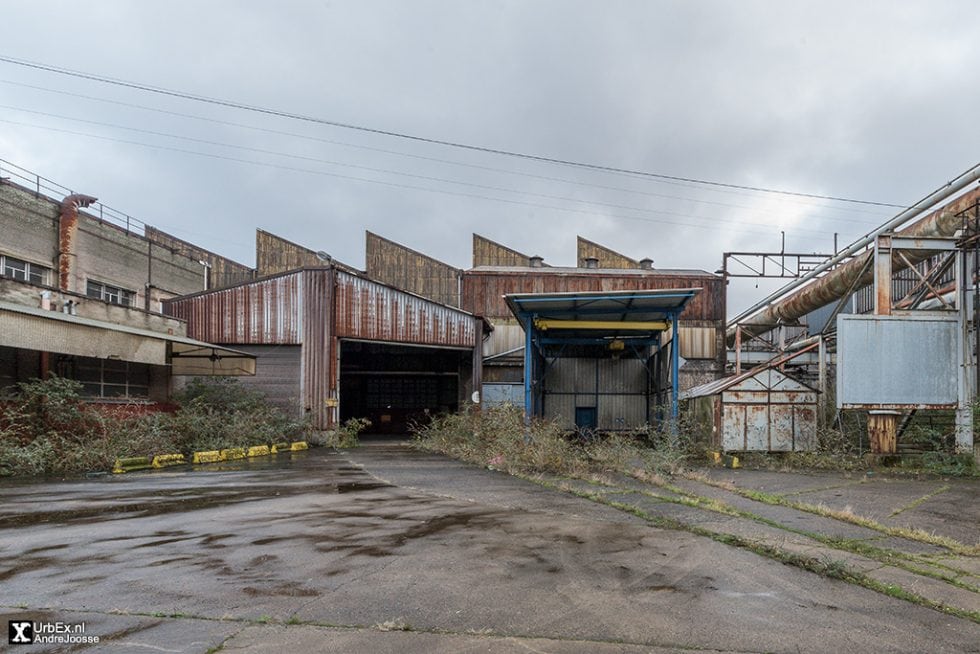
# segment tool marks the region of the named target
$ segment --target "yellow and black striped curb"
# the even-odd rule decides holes
[[[244,448],[229,448],[218,450],[193,452],[190,463],[195,464],[202,464],[222,462],[269,455],[290,451],[294,452],[308,449],[308,443],[304,441],[292,442],[285,441],[271,445],[261,445]],[[117,459],[113,469],[113,473],[122,473],[152,468],[156,469],[189,463],[183,454],[164,454],[151,457],[130,457]]]

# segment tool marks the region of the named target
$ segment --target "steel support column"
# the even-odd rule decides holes
[[[671,313],[672,334],[671,345],[671,423],[670,428],[672,435],[676,435],[678,428],[679,404],[679,323],[677,313]]]

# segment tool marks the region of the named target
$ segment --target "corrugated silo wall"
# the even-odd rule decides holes
[[[461,270],[382,237],[369,232],[366,236],[366,273],[372,278],[441,303],[456,307],[460,306],[460,296]]]

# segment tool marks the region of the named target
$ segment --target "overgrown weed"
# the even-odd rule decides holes
[[[0,403],[0,476],[19,475],[55,475],[108,470],[116,458],[172,453],[190,454],[194,451],[241,447],[302,437],[307,431],[306,423],[289,417],[266,401],[263,395],[230,378],[196,379],[174,398],[179,407],[173,412],[149,412],[139,405],[120,405],[114,408],[92,405],[81,398],[82,383],[53,376],[46,380],[35,380],[18,384],[16,391]]]
[[[585,478],[606,472],[656,474],[671,474],[699,456],[698,447],[687,438],[671,435],[669,431],[653,428],[632,432],[582,436],[567,433],[555,422],[536,419],[526,423],[521,409],[510,404],[479,409],[469,407],[458,413],[438,416],[428,424],[415,429],[415,445],[422,449],[440,452],[456,458],[487,467],[514,473],[538,473]]]

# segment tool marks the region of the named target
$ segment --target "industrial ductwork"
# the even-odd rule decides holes
[[[762,334],[781,324],[790,324],[807,314],[839,299],[852,290],[874,283],[874,270],[867,264],[874,252],[857,253],[873,243],[878,236],[896,229],[930,207],[946,199],[980,178],[979,164],[867,235],[809,273],[766,298],[732,320],[726,334],[729,344],[734,341],[736,325],[744,331],[754,335]],[[896,234],[905,237],[952,237],[963,225],[958,215],[980,201],[980,189],[975,189],[927,215]],[[909,252],[908,261],[913,265],[929,257],[931,253],[927,251]],[[894,271],[904,270],[908,265],[903,260],[894,262]],[[850,257],[854,257],[845,263],[840,263]]]
[[[75,273],[75,250],[78,227],[78,209],[87,207],[96,202],[97,198],[81,194],[71,194],[62,200],[59,218],[58,247],[58,265],[59,289],[63,291],[74,291],[72,280]]]

